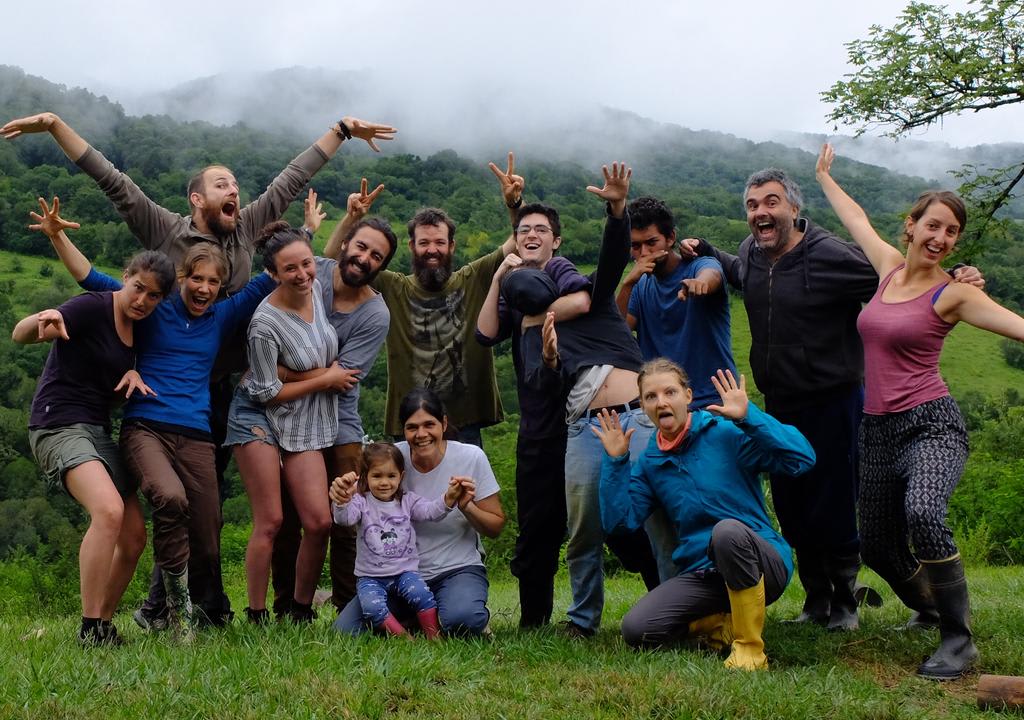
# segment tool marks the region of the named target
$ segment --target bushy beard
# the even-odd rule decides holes
[[[342,279],[346,286],[357,288],[365,286],[374,280],[379,272],[379,267],[377,271],[372,271],[368,265],[362,263],[358,264],[358,268],[362,270],[363,274],[357,274],[347,254],[340,260],[339,265]]]
[[[413,257],[413,271],[416,278],[420,285],[425,289],[429,291],[434,292],[441,290],[446,284],[452,273],[452,255],[447,255],[439,266],[435,267],[429,267],[422,263],[419,258]]]
[[[231,224],[227,225],[220,208],[215,209],[211,208],[204,208],[202,212],[207,225],[214,236],[221,239],[228,237],[236,230],[237,224],[237,215]]]

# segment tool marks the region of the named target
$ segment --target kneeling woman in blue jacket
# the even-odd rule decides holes
[[[658,430],[631,467],[628,446],[630,431],[623,433],[616,414],[603,413],[600,431],[594,429],[605,447],[600,490],[601,517],[605,532],[639,529],[658,503],[663,506],[679,539],[672,558],[682,571],[640,599],[622,620],[622,635],[629,646],[658,646],[689,638],[702,639],[717,650],[732,644],[726,667],[751,670],[767,668],[762,633],[766,606],[782,595],[792,573],[791,549],[768,519],[758,474],[766,472],[800,475],[814,466],[815,454],[807,440],[794,427],[783,425],[748,402],[742,375],[738,385],[730,371],[720,371],[712,379],[722,404],[691,412],[688,407],[693,395],[685,371],[669,360],[657,359],[645,364],[638,377],[642,406]]]

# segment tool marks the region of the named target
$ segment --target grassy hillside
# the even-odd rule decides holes
[[[779,621],[799,612],[799,592],[794,586],[769,610],[765,638],[772,670],[754,675],[725,671],[719,657],[690,649],[650,652],[630,651],[617,635],[621,617],[644,591],[636,579],[621,574],[609,580],[603,629],[590,642],[570,641],[553,630],[520,633],[515,629],[517,594],[515,582],[498,576],[491,586],[493,640],[413,641],[343,637],[331,631],[326,617],[309,628],[236,624],[226,630],[203,633],[192,647],[180,647],[164,636],[144,636],[124,612],[115,619],[131,644],[119,649],[82,650],[75,643],[76,619],[30,618],[3,614],[0,627],[0,717],[45,720],[61,718],[301,718],[639,718],[965,718],[977,716],[973,698],[977,672],[950,684],[915,679],[912,669],[937,645],[936,633],[894,630],[908,615],[886,588],[884,607],[863,612],[861,630],[852,634],[828,633],[816,627],[782,625]],[[1024,613],[1003,601],[1020,595],[1022,580],[1018,569],[970,569],[975,628],[982,655],[979,671],[1009,675],[1024,673]],[[559,578],[556,608],[560,612],[569,601],[565,574]],[[237,576],[229,579],[229,591],[237,607],[245,594]],[[863,579],[881,589],[881,581],[866,572]]]

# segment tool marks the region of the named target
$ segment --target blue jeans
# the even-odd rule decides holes
[[[604,450],[600,440],[592,433],[591,426],[600,428],[599,419],[584,416],[569,426],[565,463],[566,496],[569,536],[566,554],[573,600],[566,614],[573,623],[589,630],[596,630],[599,625],[603,607],[603,548],[605,535],[601,525],[599,498],[599,484]],[[640,408],[618,415],[624,431],[636,428],[630,440],[630,452],[633,459],[645,448],[654,429],[653,425]]]
[[[392,612],[389,606],[389,598],[400,598],[413,610],[418,613],[436,607],[435,598],[418,572],[408,571],[396,576],[378,577],[361,577],[357,579],[356,586],[357,594],[364,619],[375,627],[380,626]]]
[[[426,580],[426,584],[435,597],[441,627],[446,635],[480,635],[488,625],[490,615],[486,605],[489,585],[484,567],[475,565],[455,569]],[[336,631],[351,635],[358,635],[370,629],[363,617],[363,610],[358,597],[351,600],[340,613],[333,626]],[[409,608],[404,603],[397,603],[393,609],[395,615],[402,621],[411,620],[415,624],[415,618],[410,618]]]

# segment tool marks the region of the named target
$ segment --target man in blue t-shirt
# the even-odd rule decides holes
[[[669,358],[684,368],[690,377],[693,391],[692,410],[718,401],[718,395],[711,383],[711,378],[719,369],[737,372],[731,349],[730,312],[722,267],[716,259],[707,257],[684,259],[677,250],[674,215],[665,203],[652,197],[641,197],[628,204],[631,229],[631,253],[635,262],[618,292],[616,302],[629,327],[635,331],[642,356],[645,361],[660,357]]]

